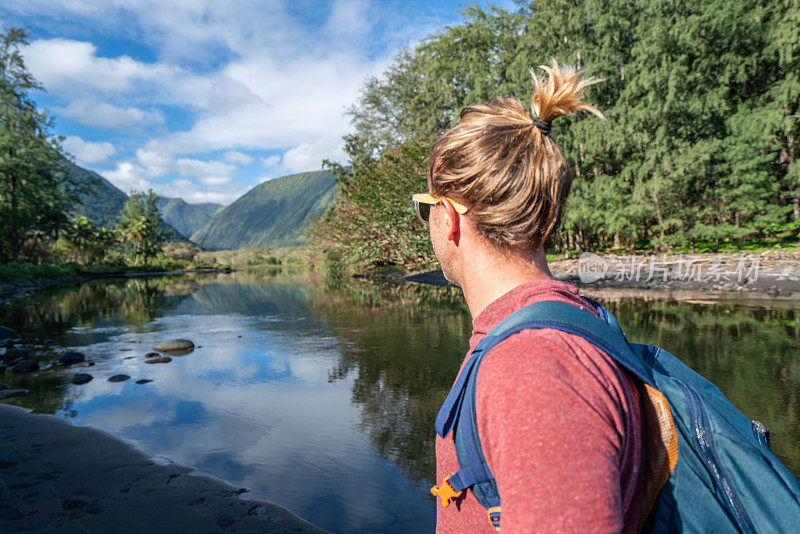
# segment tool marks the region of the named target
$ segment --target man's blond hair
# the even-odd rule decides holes
[[[571,183],[571,174],[561,150],[548,133],[550,124],[555,118],[581,110],[603,117],[598,109],[581,101],[585,87],[602,80],[585,77],[585,71],[570,67],[560,67],[554,59],[551,66],[539,66],[548,73],[547,79],[540,78],[531,70],[534,88],[530,105],[537,119],[532,118],[518,99],[510,97],[497,99],[487,104],[468,106],[462,110],[458,123],[443,134],[434,145],[428,165],[431,193],[452,198],[466,205],[481,234],[496,245],[534,251],[542,248],[548,237],[558,225]]]

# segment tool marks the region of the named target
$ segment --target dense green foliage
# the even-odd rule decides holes
[[[361,269],[401,267],[407,269],[434,266],[429,238],[424,226],[417,220],[413,209],[409,209],[411,192],[427,191],[425,167],[430,146],[426,143],[409,141],[397,147],[382,148],[378,157],[352,157],[349,168],[329,163],[340,183],[340,196],[325,216],[313,222],[310,234],[314,242],[325,249],[331,268],[343,263]],[[363,147],[349,147],[352,155],[358,148],[363,151]]]
[[[17,261],[22,257],[34,255],[42,248],[44,243],[52,239],[67,222],[69,204],[71,200],[69,176],[57,168],[60,157],[59,139],[51,137],[52,119],[46,112],[37,108],[29,93],[43,88],[26,69],[20,50],[27,42],[27,31],[17,28],[12,28],[0,33],[0,261]]]
[[[191,236],[191,241],[207,250],[235,249],[249,247],[276,247],[296,245],[303,241],[302,233],[308,228],[309,219],[323,214],[336,194],[337,184],[332,173],[327,171],[316,171],[287,176],[265,182],[255,187],[231,204],[218,212],[206,226]]]
[[[800,165],[797,161],[800,126],[800,1],[715,0],[711,2],[676,0],[555,0],[546,2],[519,2],[514,10],[466,8],[463,22],[428,36],[417,47],[401,51],[382,76],[365,80],[359,99],[350,111],[355,133],[344,140],[355,174],[346,178],[361,185],[374,180],[373,191],[391,190],[390,179],[411,185],[420,175],[398,178],[379,173],[380,164],[364,161],[382,159],[389,149],[425,139],[429,144],[452,123],[464,106],[508,95],[518,96],[527,106],[532,86],[529,70],[554,58],[560,63],[588,67],[593,75],[607,79],[587,92],[588,99],[605,113],[607,120],[568,118],[557,120],[553,131],[576,177],[561,229],[551,240],[555,250],[650,246],[665,249],[766,236],[796,238],[795,222],[800,221]],[[347,215],[350,189],[337,204],[338,214]],[[414,242],[416,237],[408,234],[390,236],[398,242]],[[419,165],[412,157],[407,170],[416,174]],[[419,233],[425,230],[403,227],[391,231]],[[414,191],[409,188],[398,193],[398,202]],[[394,261],[388,256],[376,256],[376,263]],[[417,250],[391,252],[413,256]],[[359,239],[347,234],[340,243]]]
[[[162,220],[156,205],[157,197],[151,189],[148,193],[133,192],[126,202],[119,216],[118,230],[124,243],[132,249],[133,265],[138,265],[140,260],[146,265],[149,258],[154,257],[160,250],[160,246],[166,239],[166,235],[162,227]]]

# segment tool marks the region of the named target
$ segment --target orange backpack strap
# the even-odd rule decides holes
[[[654,505],[659,492],[670,476],[676,465],[678,457],[678,433],[667,401],[663,394],[649,385],[639,382],[640,400],[644,430],[646,463],[645,470],[645,485],[639,524],[639,530],[641,530],[648,515]]]

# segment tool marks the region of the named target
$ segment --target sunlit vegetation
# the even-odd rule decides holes
[[[425,228],[413,225],[409,196],[425,186],[424,154],[438,135],[454,123],[462,107],[511,94],[528,104],[531,90],[530,70],[554,58],[560,63],[583,66],[606,81],[591,88],[586,97],[604,112],[607,120],[568,118],[555,122],[552,133],[563,148],[575,179],[562,226],[550,243],[551,252],[600,249],[634,250],[641,249],[709,251],[788,246],[797,243],[800,220],[800,119],[800,5],[796,2],[657,2],[639,0],[519,2],[514,9],[468,7],[460,23],[432,33],[415,46],[400,51],[383,74],[364,81],[359,98],[350,111],[354,132],[343,140],[350,165],[335,168],[343,191],[333,208],[315,229],[315,239],[333,261],[361,270],[391,265],[412,268],[432,263],[431,249],[424,246]]]

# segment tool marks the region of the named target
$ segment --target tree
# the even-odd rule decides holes
[[[53,121],[46,111],[39,111],[28,93],[44,89],[26,69],[20,49],[27,41],[27,31],[20,28],[11,28],[0,34],[0,244],[0,259],[19,261],[22,247],[26,240],[37,240],[56,237],[59,231],[68,221],[67,212],[72,196],[69,191],[70,179],[66,173],[58,171],[57,163],[60,153],[60,139],[51,136]]]
[[[333,170],[341,178],[337,200],[325,215],[313,222],[310,232],[313,241],[325,249],[330,260],[363,269],[398,267],[408,270],[436,265],[427,229],[419,222],[410,206],[412,193],[426,191],[426,160],[431,147],[427,142],[409,140],[399,146],[382,150],[374,160],[363,156],[363,147],[352,136],[348,145],[353,166],[349,168],[338,167]]]
[[[62,240],[66,244],[67,254],[73,260],[86,264],[102,261],[117,242],[117,232],[104,226],[97,229],[89,218],[81,214],[72,218],[62,232]]]
[[[156,204],[158,196],[150,189],[147,193],[132,191],[119,216],[118,229],[124,241],[130,244],[133,261],[133,265],[138,265],[140,260],[146,266],[148,258],[154,257],[160,249],[160,245],[166,240],[166,235],[162,229],[163,223]]]

